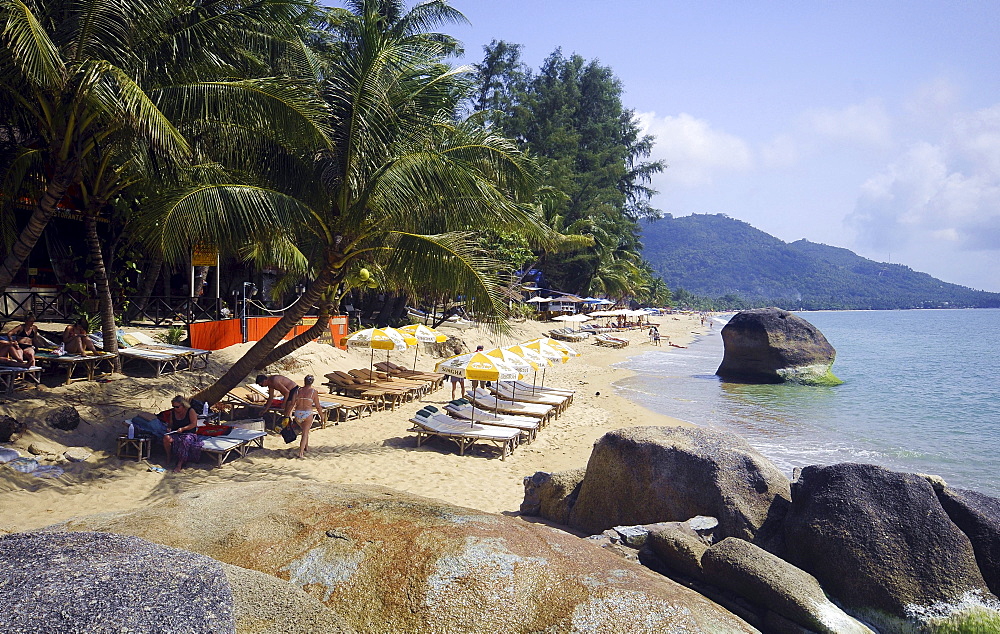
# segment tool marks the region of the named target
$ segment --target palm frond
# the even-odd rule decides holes
[[[54,87],[61,83],[65,68],[65,64],[56,46],[28,5],[20,0],[1,0],[0,5],[0,19],[3,23],[3,37],[21,71],[36,85],[46,87]]]

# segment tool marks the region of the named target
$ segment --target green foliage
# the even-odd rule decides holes
[[[609,68],[575,55],[567,57],[558,48],[535,74],[520,61],[520,45],[495,40],[485,48],[484,60],[476,66],[478,86],[474,107],[486,110],[489,121],[506,135],[520,140],[523,146],[538,158],[545,171],[544,184],[564,195],[548,197],[542,203],[548,225],[565,236],[562,245],[539,252],[539,265],[553,287],[582,294],[603,294],[621,299],[641,296],[656,277],[642,263],[636,225],[637,218],[655,217],[660,213],[648,204],[655,192],[648,187],[651,176],[664,168],[660,162],[647,162],[654,138],[642,135],[633,113],[621,103],[622,85]]]
[[[721,215],[695,215],[679,218],[666,217],[643,225],[644,254],[655,270],[675,289],[674,300],[680,306],[703,310],[739,310],[756,307],[775,306],[791,310],[936,308],[943,307],[1000,307],[1000,294],[983,292],[944,282],[899,264],[879,263],[860,257],[848,250],[801,240],[788,244],[745,223]]]
[[[1000,631],[1000,613],[983,608],[974,608],[953,615],[946,619],[930,626],[927,630],[935,634],[993,634]]]
[[[158,335],[157,338],[162,342],[173,345],[179,345],[187,336],[184,326],[174,325]]]

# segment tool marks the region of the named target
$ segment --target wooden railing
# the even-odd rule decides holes
[[[9,321],[23,318],[29,312],[33,313],[40,322],[72,322],[84,312],[97,312],[94,308],[87,310],[85,303],[94,304],[93,300],[80,299],[78,294],[65,291],[7,291],[0,294],[0,321]],[[222,319],[222,300],[213,298],[150,297],[142,309],[134,302],[126,304],[125,323],[139,322],[157,326],[174,323],[189,324],[193,322]]]

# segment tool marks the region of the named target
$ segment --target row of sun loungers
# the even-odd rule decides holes
[[[386,406],[394,409],[401,403],[418,399],[440,387],[445,376],[437,373],[423,373],[407,371],[396,366],[392,369],[397,374],[391,375],[385,372],[374,372],[368,369],[357,369],[347,372],[337,371],[325,375],[331,393],[357,398],[367,399],[377,403],[379,409]],[[404,370],[407,376],[402,376]]]
[[[579,331],[575,331],[572,329],[567,327],[549,331],[548,335],[554,339],[571,342],[578,342],[587,338],[591,333]]]
[[[27,385],[39,385],[42,368],[38,366],[31,366],[21,367],[14,365],[0,365],[0,394],[12,394],[15,390],[17,383],[22,382]]]
[[[412,425],[409,431],[416,434],[418,447],[428,438],[439,437],[457,443],[460,455],[470,446],[481,440],[501,448],[501,460],[505,459],[522,441],[530,443],[536,438],[538,432],[552,417],[556,416],[572,402],[574,391],[540,387],[518,381],[493,384],[493,394],[482,388],[469,391],[464,398],[451,401],[442,412],[432,405],[425,405],[410,421]]]

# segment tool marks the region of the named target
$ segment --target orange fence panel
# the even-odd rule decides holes
[[[190,324],[189,329],[192,347],[207,350],[217,350],[243,341],[239,318],[215,321],[197,322]],[[330,324],[330,333],[321,335],[317,340],[321,343],[325,343],[346,349],[342,342],[348,331],[347,316],[332,316]],[[253,317],[247,319],[248,341],[258,341],[279,321],[280,317]],[[304,318],[301,324],[296,325],[283,339],[287,340],[305,332],[316,323],[316,318]]]

